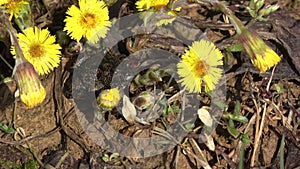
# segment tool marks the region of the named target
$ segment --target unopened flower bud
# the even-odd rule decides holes
[[[107,89],[102,91],[98,97],[99,105],[101,107],[107,110],[111,110],[118,105],[118,104],[120,100],[121,99],[120,94],[117,88],[113,88],[111,89]]]
[[[271,49],[257,34],[253,32],[249,32],[248,30],[244,29],[240,35],[240,40],[247,53],[250,57],[251,60],[255,67],[257,67],[260,71],[262,73],[266,72],[267,70],[277,64],[281,59],[276,52]]]
[[[20,94],[20,98],[22,102],[26,105],[27,108],[32,108],[41,103],[45,100],[46,92],[40,81],[37,73],[32,65],[27,61],[23,61],[23,62],[17,65],[14,76],[18,84]]]
[[[264,0],[257,0],[259,1],[255,2],[255,9],[258,10],[262,8],[264,4]]]
[[[277,4],[273,5],[269,5],[267,6],[263,15],[268,15],[273,12],[274,12],[278,9],[279,9],[280,6]]]

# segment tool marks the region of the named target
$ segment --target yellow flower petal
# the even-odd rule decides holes
[[[190,92],[200,92],[203,84],[206,92],[207,92],[215,89],[215,85],[219,82],[218,81],[221,77],[222,73],[222,69],[215,67],[223,64],[222,60],[223,56],[221,52],[216,48],[214,44],[210,42],[205,40],[200,40],[202,41],[197,41],[192,44],[186,52],[182,55],[182,59],[177,65],[178,73],[180,77],[183,77],[180,81],[185,88]]]
[[[136,2],[136,6],[138,10],[138,11],[142,11],[149,10],[151,7],[155,9],[155,11],[159,11],[162,7],[168,5],[169,1],[170,0],[139,0]]]

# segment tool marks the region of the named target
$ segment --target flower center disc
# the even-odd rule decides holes
[[[8,1],[7,7],[10,9],[12,9],[16,7],[19,2],[19,0],[13,0],[9,2]]]
[[[92,14],[87,14],[83,17],[82,21],[82,25],[86,25],[86,27],[93,28],[94,28],[96,23],[95,18],[96,17]]]
[[[194,74],[196,77],[201,78],[206,74],[207,70],[207,64],[204,62],[200,60],[198,61],[197,62],[194,67]]]
[[[43,56],[45,52],[44,48],[40,45],[38,44],[34,44],[36,45],[31,46],[29,50],[30,55],[34,58],[37,58]]]

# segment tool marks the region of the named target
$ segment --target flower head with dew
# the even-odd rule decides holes
[[[199,41],[195,41],[185,52],[182,56],[182,60],[177,64],[178,74],[182,79],[178,82],[181,82],[184,87],[190,92],[201,92],[202,86],[204,86],[205,91],[208,92],[214,89],[222,75],[222,69],[216,67],[224,64],[222,60],[223,56],[219,49],[217,49],[215,45],[211,42],[204,40]]]
[[[268,46],[265,43],[255,32],[249,32],[249,31],[245,29],[241,31],[243,32],[239,35],[239,39],[243,46],[246,52],[249,56],[254,66],[258,68],[262,74],[263,73],[265,72],[269,69],[278,63],[281,59],[276,52],[275,52]]]
[[[47,74],[52,70],[59,65],[60,61],[61,53],[60,49],[62,48],[57,44],[55,44],[55,36],[50,35],[50,32],[46,29],[41,29],[37,27],[29,27],[24,31],[24,35],[23,33],[18,33],[17,36],[21,48],[24,54],[25,59],[29,61],[34,67],[38,74],[42,75]],[[15,49],[12,45],[12,49],[11,52],[14,56],[15,54]]]
[[[0,0],[0,8],[4,8],[8,11],[5,11],[10,14],[9,20],[11,20],[14,15],[17,19],[19,12],[20,14],[21,9],[26,5],[29,4],[29,0]]]
[[[109,13],[108,8],[104,2],[103,1],[93,0],[79,0],[79,8],[74,5],[71,6],[66,13],[68,15],[64,21],[66,23],[65,26],[64,31],[68,31],[67,32],[71,37],[73,39],[79,42],[81,38],[84,37],[89,41],[94,44],[97,43],[100,38],[104,38],[111,25],[111,23],[109,20]]]
[[[40,81],[38,77],[38,75],[34,68],[28,61],[24,60],[17,64],[15,69],[14,76],[18,84],[19,89],[20,93],[20,97],[21,101],[25,104],[27,108],[32,108],[43,102],[46,96],[46,92]]]
[[[151,9],[149,8],[154,8],[155,11],[159,11],[162,7],[167,6],[169,2],[169,0],[139,0],[136,2],[136,6],[139,12],[140,11],[145,11]]]
[[[111,110],[118,105],[119,102],[121,98],[120,95],[119,90],[117,88],[113,88],[111,89],[107,89],[102,91],[98,97],[99,105],[101,107],[107,110]]]

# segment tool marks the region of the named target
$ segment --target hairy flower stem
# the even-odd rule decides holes
[[[6,14],[2,11],[1,12],[0,20],[2,24],[3,22],[4,28],[5,29],[6,29],[10,36],[11,42],[14,47],[15,47],[16,57],[15,66],[13,72],[14,75],[15,71],[15,70],[17,66],[25,60],[25,58],[23,52],[17,39],[17,32],[15,28],[13,27],[11,22]]]
[[[244,25],[241,21],[241,20],[236,17],[232,11],[232,10],[228,8],[225,4],[225,2],[221,2],[217,0],[203,0],[210,3],[214,6],[218,8],[219,8],[219,10],[225,14],[230,20],[238,34],[240,34],[246,29]]]
[[[219,8],[230,20],[238,34],[240,34],[246,29],[244,25],[241,21],[241,20],[236,17],[232,11],[232,10],[229,9],[223,2],[215,1],[214,0],[213,5]]]

